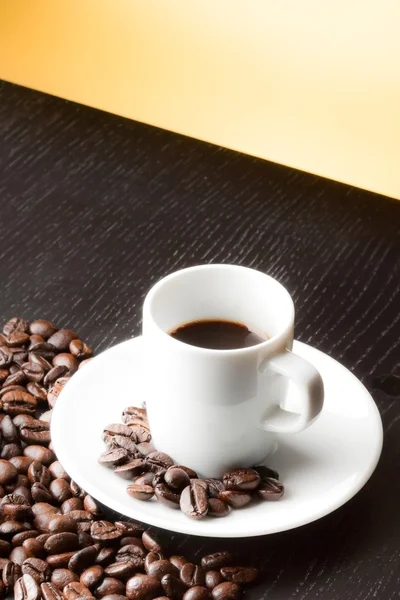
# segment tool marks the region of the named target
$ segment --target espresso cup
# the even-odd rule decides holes
[[[171,274],[155,284],[146,297],[143,310],[144,376],[145,399],[154,446],[172,457],[176,463],[188,466],[207,477],[219,477],[228,469],[260,464],[275,445],[277,433],[293,434],[307,428],[322,411],[324,391],[321,376],[313,365],[292,352],[294,325],[294,306],[288,291],[273,278],[256,270],[234,265],[204,265],[185,269]],[[211,319],[242,323],[252,330],[266,333],[266,340],[256,345],[240,349],[218,350],[194,346],[175,339],[169,333],[185,323]],[[286,409],[289,380],[296,385],[296,411]]]

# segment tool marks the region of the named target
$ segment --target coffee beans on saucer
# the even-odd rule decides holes
[[[70,600],[90,598],[105,598],[112,600],[148,600],[165,598],[172,600],[236,600],[240,593],[240,586],[250,584],[258,574],[256,569],[236,564],[232,554],[221,552],[203,557],[199,566],[182,556],[174,555],[169,557],[153,532],[145,530],[140,523],[107,517],[102,506],[71,480],[53,452],[50,433],[51,412],[61,391],[74,373],[91,359],[92,349],[71,330],[58,328],[47,320],[26,321],[20,318],[14,318],[6,323],[0,336],[0,600],[8,595],[18,600]],[[201,480],[190,468],[175,464],[171,458],[153,448],[145,410],[133,407],[125,410],[120,424],[107,427],[103,433],[107,448],[101,461],[127,481],[128,491],[134,498],[147,499],[153,497],[179,509],[184,490],[188,509],[198,515],[203,513],[208,502],[208,514],[229,509],[228,504],[217,498],[220,492],[229,490],[218,480]],[[253,485],[257,475],[232,475],[229,480],[237,487],[233,492],[269,495],[268,500],[280,493],[276,473],[256,468],[261,483],[248,493],[248,485]]]

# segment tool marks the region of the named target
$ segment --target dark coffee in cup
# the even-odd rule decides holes
[[[185,323],[170,331],[170,335],[174,338],[187,344],[203,348],[221,350],[241,349],[259,344],[268,339],[266,335],[261,335],[251,330],[244,324],[235,321],[219,320],[213,320],[202,320]]]

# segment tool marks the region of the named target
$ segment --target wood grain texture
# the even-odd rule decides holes
[[[400,204],[382,197],[60,100],[7,84],[0,85],[0,281],[0,320],[16,315],[47,318],[63,326],[73,327],[99,351],[140,332],[142,299],[153,282],[175,269],[204,262],[232,262],[261,269],[279,279],[292,292],[297,312],[296,337],[332,355],[370,385],[374,376],[400,373]],[[385,442],[382,458],[372,479],[352,501],[326,518],[297,530],[237,543],[162,534],[173,551],[198,556],[211,549],[234,546],[243,558],[250,557],[264,568],[263,580],[247,594],[249,599],[344,600],[367,599],[390,600],[399,597],[400,481],[396,473],[400,458],[400,398],[377,390],[373,392],[385,424]]]

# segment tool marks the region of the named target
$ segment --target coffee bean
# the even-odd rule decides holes
[[[180,505],[180,494],[176,490],[170,489],[167,485],[162,483],[157,483],[154,488],[154,492],[158,500],[162,503],[166,505],[171,508],[179,509]]]
[[[37,354],[34,352],[30,352],[29,355],[29,362],[32,363],[39,365],[42,369],[43,373],[47,373],[52,367],[51,363],[44,358],[44,357],[39,354]]]
[[[4,442],[7,443],[19,443],[20,439],[18,428],[16,427],[9,415],[5,415],[0,425],[0,432]]]
[[[120,548],[117,553],[115,559],[116,562],[124,562],[128,560],[136,565],[139,570],[144,564],[144,559],[146,555],[146,551],[139,545],[135,544],[130,544]]]
[[[50,465],[55,460],[55,456],[53,451],[43,446],[39,445],[30,445],[25,448],[23,452],[24,456],[28,456],[34,460],[39,462],[46,466]]]
[[[136,573],[137,569],[136,565],[129,560],[124,562],[116,562],[109,565],[104,569],[105,574],[111,577],[115,577],[122,580],[122,581],[126,581]]]
[[[101,520],[93,523],[90,530],[90,534],[95,542],[107,542],[117,540],[121,538],[123,534],[122,529],[115,524],[105,520]]]
[[[124,536],[142,537],[144,530],[143,526],[133,521],[116,521],[115,523],[122,531]]]
[[[115,556],[115,549],[111,547],[103,547],[105,548],[101,548],[97,556],[95,561],[96,563],[101,565],[101,566],[105,567],[114,562]]]
[[[165,559],[161,559],[150,563],[147,570],[148,575],[155,577],[161,581],[162,577],[167,574],[176,576],[180,575],[178,569],[169,561]]]
[[[28,333],[29,331],[29,325],[27,321],[21,318],[17,317],[13,317],[4,325],[3,330],[4,336],[8,336],[15,332],[19,332]]]
[[[154,447],[151,443],[147,442],[143,442],[136,445],[136,450],[138,451],[141,456],[145,457],[155,452],[155,448]]]
[[[56,533],[68,532],[75,533],[77,532],[77,522],[68,515],[55,515],[53,519],[49,522],[49,532],[53,534]]]
[[[148,569],[151,563],[160,560],[164,558],[161,553],[150,551],[145,558],[144,565],[146,573],[148,573]]]
[[[228,515],[230,511],[229,507],[226,503],[221,500],[217,498],[209,498],[208,503],[208,516],[215,517],[224,517]]]
[[[87,511],[83,510],[72,510],[67,513],[71,518],[77,522],[78,532],[89,532],[93,524],[93,518],[91,514]]]
[[[51,567],[52,569],[61,568],[67,568],[70,559],[73,555],[74,553],[75,552],[71,551],[70,552],[66,552],[47,556],[46,560]]]
[[[14,586],[14,600],[40,600],[41,596],[39,586],[32,576],[28,574],[24,574],[22,577],[17,580]]]
[[[66,376],[63,376],[56,380],[50,387],[47,394],[47,398],[50,408],[54,408],[59,395],[65,386],[68,382],[70,378]]]
[[[170,467],[165,473],[164,478],[165,482],[169,487],[180,491],[189,485],[190,481],[189,475],[182,469],[175,467]]]
[[[279,480],[279,475],[277,471],[266,466],[262,465],[259,465],[252,468],[260,475],[262,481],[266,478],[271,478]]]
[[[226,490],[235,490],[240,491],[245,490],[252,490],[257,488],[261,480],[260,476],[258,472],[252,469],[246,468],[238,468],[230,471],[224,474],[223,478],[223,482]]]
[[[128,580],[126,587],[126,595],[129,600],[151,600],[157,596],[161,591],[161,586],[158,579],[148,575],[138,574]]]
[[[92,348],[84,342],[78,339],[75,339],[70,342],[69,346],[69,350],[71,354],[75,357],[80,360],[86,359],[92,356],[93,352]]]
[[[131,461],[123,465],[116,467],[114,471],[115,474],[123,479],[127,480],[131,480],[135,477],[142,474],[146,470],[147,466],[142,458],[131,460]]]
[[[70,559],[68,563],[68,568],[75,573],[79,574],[93,564],[98,554],[96,547],[92,545],[93,546],[88,546],[74,553]],[[113,560],[114,555],[114,551],[112,549],[112,556],[111,560]]]
[[[61,513],[63,514],[67,514],[73,511],[82,511],[84,507],[83,505],[83,501],[79,498],[74,498],[74,497],[69,499],[62,503],[61,508]]]
[[[7,557],[8,557],[10,550],[11,552],[11,547],[10,543],[4,540],[0,539],[0,557],[4,558]]]
[[[33,461],[31,458],[24,456],[15,456],[17,457],[12,457],[9,461],[10,463],[14,465],[17,470],[19,474],[27,474],[28,469],[30,465]]]
[[[64,479],[68,482],[70,480],[69,476],[59,461],[54,461],[49,467],[49,471],[51,475],[54,479]]]
[[[121,595],[125,593],[125,586],[122,582],[115,578],[109,577],[105,577],[100,585],[95,590],[94,594],[96,598],[102,598],[105,596],[113,594],[121,594]]]
[[[54,367],[63,366],[67,368],[68,374],[72,375],[78,370],[79,364],[76,357],[69,353],[61,353],[56,355],[53,359],[52,363]]]
[[[12,537],[11,542],[14,548],[15,547],[23,545],[23,543],[29,539],[33,539],[37,537],[39,534],[38,530],[30,529],[16,534]]]
[[[51,575],[51,583],[58,589],[62,591],[64,587],[70,583],[79,581],[79,577],[74,573],[70,570],[66,568],[55,568]]]
[[[147,472],[135,478],[135,484],[140,485],[145,485],[152,486],[153,488],[153,483],[155,475],[155,474],[151,472]]]
[[[6,346],[4,345],[0,345],[0,367],[3,368],[7,367],[12,364],[13,358],[13,354],[10,349]]]
[[[169,559],[172,564],[180,571],[183,566],[189,562],[185,557],[178,555],[171,555]]]
[[[47,399],[47,393],[44,387],[39,384],[35,382],[28,382],[26,388],[29,393],[38,401],[36,402],[45,402]],[[42,413],[41,418],[43,420],[43,414]]]
[[[128,486],[127,488],[127,492],[130,497],[140,500],[148,500],[152,498],[154,494],[154,490],[152,486],[146,485],[140,485],[136,483]]]
[[[39,383],[43,380],[44,375],[44,371],[43,367],[36,362],[27,362],[22,365],[22,370],[25,376],[27,381]]]
[[[13,520],[20,521],[29,520],[32,516],[32,512],[30,504],[26,501],[25,497],[15,493],[13,494],[9,494],[3,497],[0,503],[0,508],[2,513],[7,517]]]
[[[54,516],[58,511],[57,507],[54,506],[48,503],[37,503],[32,506],[32,511],[35,516],[36,516],[47,513],[52,517],[54,517]]]
[[[79,546],[79,541],[78,536],[74,533],[68,532],[64,532],[51,535],[46,541],[44,545],[46,551],[50,554],[59,554],[77,550]]]
[[[14,465],[6,460],[0,460],[0,484],[3,485],[8,483],[16,479],[18,475],[18,472]]]
[[[103,568],[99,565],[93,565],[83,571],[80,577],[80,582],[92,591],[101,583],[104,577],[104,572]]]
[[[49,321],[45,320],[36,320],[31,322],[29,326],[29,331],[31,335],[38,335],[46,339],[53,335],[57,330],[55,325]]]
[[[15,564],[22,566],[23,563],[28,557],[26,550],[22,547],[20,546],[15,548],[10,552],[9,559]]]
[[[78,339],[78,337],[73,331],[66,329],[62,329],[57,331],[51,335],[48,339],[48,343],[55,347],[58,352],[63,352],[68,350],[70,342],[75,339]]]
[[[124,409],[122,415],[122,419],[123,423],[128,424],[133,420],[147,421],[147,413],[145,409],[133,406],[131,406]]]
[[[84,504],[84,509],[92,515],[95,516],[101,516],[103,511],[99,502],[95,500],[92,496],[88,495],[86,495],[83,502]]]
[[[274,479],[270,478],[265,478],[257,491],[257,496],[263,500],[272,501],[279,500],[283,496],[284,492],[284,485],[280,482]]]
[[[25,540],[22,544],[23,547],[26,551],[29,557],[41,558],[45,558],[44,543],[39,541],[36,537],[34,539],[33,537]]]
[[[34,444],[46,444],[50,443],[51,439],[50,435],[49,424],[37,419],[31,418],[30,422],[20,428],[20,437],[27,445]]]
[[[31,484],[40,483],[47,487],[51,481],[51,475],[48,469],[38,460],[33,460],[33,461],[28,468],[28,478]],[[34,455],[38,455],[42,457],[40,452],[36,451],[31,453]],[[42,448],[39,446],[32,446],[29,448]],[[34,458],[32,456],[27,458]],[[27,448],[24,449],[27,450]]]
[[[68,367],[64,364],[59,364],[61,365],[53,366],[50,365],[50,369],[45,376],[43,382],[45,386],[50,386],[56,382],[60,378],[66,375],[68,371]]]
[[[6,380],[4,381],[3,385],[3,389],[16,385],[18,385],[23,386],[25,383],[27,379],[25,373],[16,366],[14,372],[14,369],[12,365],[10,368],[10,373]]]
[[[36,345],[34,344],[45,342],[45,340],[41,335],[35,334],[31,334],[28,348],[29,349],[32,347],[30,346]]]
[[[2,573],[2,580],[7,589],[11,589],[22,574],[20,565],[16,564],[9,560],[4,567]]]
[[[220,571],[216,570],[211,570],[206,572],[205,577],[205,585],[207,588],[211,590],[218,585],[223,582],[224,582],[224,579],[221,574]]]
[[[49,486],[49,490],[52,496],[57,503],[57,504],[61,504],[68,499],[72,497],[72,494],[69,483],[64,479],[56,479],[51,482]]]
[[[11,444],[8,444],[4,445],[2,450],[1,453],[1,458],[5,460],[9,460],[9,459],[19,455],[22,453],[22,448],[20,444],[16,444],[15,443]]]
[[[145,531],[142,535],[142,541],[145,548],[149,551],[159,552],[162,553],[162,547],[157,537],[153,532]]]
[[[160,452],[153,452],[146,456],[145,461],[151,471],[156,472],[162,470],[167,469],[174,464],[174,462],[171,457],[164,453]]]
[[[216,586],[212,591],[212,596],[213,600],[239,600],[240,596],[240,588],[237,584],[229,582],[225,582]]]
[[[221,574],[225,580],[233,582],[239,584],[248,584],[253,582],[258,576],[258,570],[254,568],[248,567],[242,567],[224,567],[220,569]]]
[[[123,464],[124,463],[129,461],[130,455],[128,451],[122,448],[117,448],[119,449],[107,450],[101,454],[98,460],[99,464],[108,468],[113,468]]]
[[[93,596],[88,588],[79,582],[71,582],[64,587],[63,592],[63,596],[65,600],[74,600],[86,598],[93,598]]]
[[[245,506],[251,502],[252,498],[251,494],[246,492],[227,490],[220,493],[219,497],[222,501],[227,503],[232,507],[237,509]]]
[[[9,370],[6,368],[0,368],[0,383],[3,383],[7,378],[9,374]]]
[[[6,337],[6,345],[11,348],[18,347],[26,345],[30,341],[29,334],[25,332],[19,331],[14,331]]]
[[[207,589],[206,587],[200,586],[194,586],[185,592],[184,597],[183,595],[183,600],[208,600],[211,598],[210,593]]]
[[[180,573],[180,579],[185,585],[189,587],[196,586],[200,586],[204,585],[205,581],[205,573],[201,567],[189,562],[182,566]]]
[[[43,484],[39,483],[34,483],[31,488],[31,491],[32,497],[35,502],[44,502],[49,503],[47,502],[52,502],[53,500],[52,496],[49,491]]]
[[[39,585],[44,582],[49,580],[51,575],[51,570],[48,563],[38,558],[27,558],[22,565],[22,573],[31,575]]]
[[[4,522],[0,526],[0,535],[9,538],[13,537],[16,534],[30,529],[30,526],[20,521],[9,520]]]
[[[183,490],[180,500],[180,506],[185,515],[191,518],[198,519],[202,518],[207,515],[208,509],[207,484],[203,480],[197,479],[190,479],[190,485]]]
[[[170,598],[173,598],[177,600],[181,600],[186,591],[186,587],[180,580],[177,576],[170,574],[165,574],[161,580],[161,584],[165,594]]]
[[[43,583],[40,588],[43,600],[63,600],[63,596],[61,591],[55,586],[51,583]]]
[[[34,414],[37,406],[37,402],[35,398],[30,394],[26,392],[20,391],[9,391],[4,394],[2,398],[3,404],[3,410],[8,414],[13,417],[19,414]]]
[[[222,551],[203,556],[201,560],[201,565],[203,568],[208,570],[213,569],[220,569],[224,567],[232,565],[232,562],[234,558],[232,554],[228,551]]]

